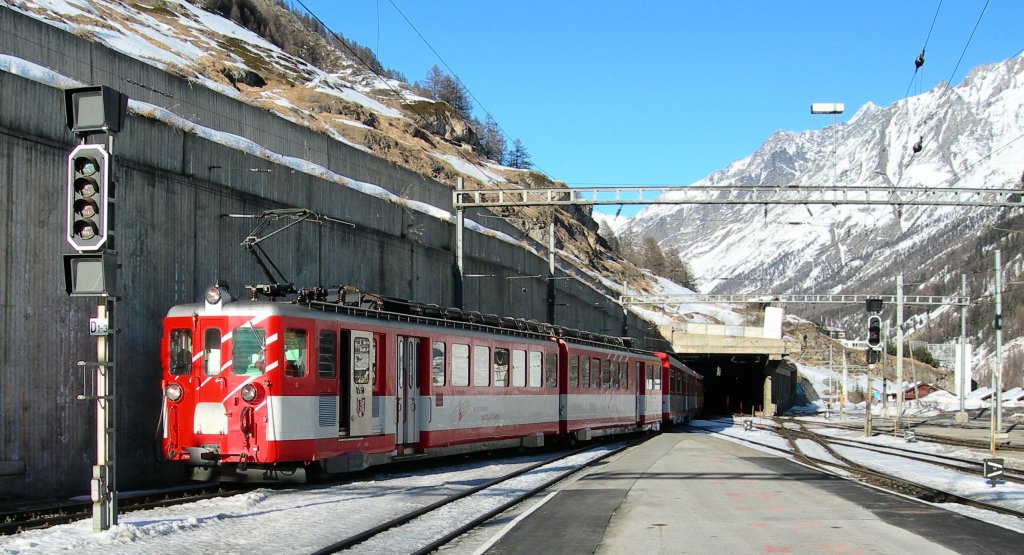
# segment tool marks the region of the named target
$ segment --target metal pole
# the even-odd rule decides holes
[[[117,524],[117,508],[115,463],[116,442],[115,431],[115,394],[113,337],[105,334],[97,335],[96,392],[97,414],[96,418],[97,436],[97,461],[93,468],[93,478],[91,482],[91,495],[93,503],[93,532],[104,531]],[[113,301],[105,298],[99,302],[97,309],[97,322],[107,322],[107,330],[114,330],[113,319]]]
[[[833,403],[834,394],[833,379],[834,372],[833,355],[833,347],[830,343],[829,348],[829,364],[828,387],[828,399],[826,415],[827,417],[831,417],[831,411]]]
[[[456,270],[454,278],[453,304],[460,309],[464,308],[463,290],[464,282],[464,260],[463,256],[464,240],[464,209],[460,203],[456,211],[456,236],[455,240],[456,262]],[[463,177],[458,177],[456,183],[456,193],[463,191],[464,186]]]
[[[843,372],[841,392],[840,415],[842,421],[845,417],[845,407],[848,397],[847,385],[848,375],[846,351],[844,347],[842,360],[843,364]]]
[[[970,366],[967,360],[966,315],[967,306],[965,302],[961,307],[960,359],[959,370],[959,377],[957,385],[959,401],[959,411],[956,417],[956,421],[962,423],[966,423],[967,419],[967,415],[965,409],[965,396],[970,383],[969,379],[970,371]],[[967,294],[966,279],[966,274],[962,274],[961,285],[961,295],[962,299],[966,299]]]
[[[116,459],[115,368],[115,344],[113,335],[116,331],[115,312],[115,299],[111,297],[101,297],[97,306],[97,327],[104,327],[90,332],[97,334],[96,345],[96,410],[97,460],[93,470],[93,478],[91,482],[91,496],[93,503],[93,532],[102,532],[117,524],[118,514],[115,457]],[[111,163],[107,210],[112,210],[108,225],[108,241],[106,249],[116,253],[116,222],[112,205],[116,203],[116,181],[113,177]],[[107,148],[112,160],[114,153],[114,135],[107,134]]]
[[[865,401],[866,414],[865,415],[865,437],[871,437],[872,433],[872,420],[873,416],[872,412],[873,396],[873,388],[871,385],[871,371],[874,365],[869,364],[866,374],[866,387],[867,397]]]
[[[1002,345],[1002,332],[1001,315],[1002,311],[1001,300],[1001,252],[997,249],[994,254],[995,256],[995,317],[994,321],[995,337],[995,357],[996,361],[995,368],[996,400],[995,413],[996,430],[1002,430],[1002,369],[1003,365],[1001,343]]]
[[[897,309],[896,322],[897,334],[896,357],[896,376],[897,400],[895,424],[896,431],[900,428],[902,423],[904,397],[903,384],[903,322],[904,318],[903,295],[903,275],[901,272],[897,277]]]
[[[549,271],[547,287],[547,319],[549,324],[555,325],[556,290],[555,275],[556,266],[555,255],[555,234],[554,211],[552,208],[552,215],[548,227],[548,266]]]

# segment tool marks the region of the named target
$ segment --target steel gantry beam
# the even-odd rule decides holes
[[[777,302],[784,303],[820,304],[854,304],[863,303],[869,299],[879,299],[886,304],[896,304],[898,300],[896,295],[845,294],[841,295],[807,294],[667,294],[663,295],[628,295],[619,297],[619,303],[625,305],[655,305],[691,303],[767,303]],[[907,305],[951,305],[970,306],[970,299],[965,296],[924,296],[904,295],[902,302]]]
[[[841,205],[936,206],[1003,207],[1024,208],[1024,192],[1019,189],[1000,189],[905,186],[896,187],[850,186],[838,187],[798,186],[763,187],[759,186],[710,186],[656,187],[635,186],[629,187],[506,189],[454,190],[453,205],[456,210],[473,207],[555,206],[574,205],[681,204],[726,205]]]

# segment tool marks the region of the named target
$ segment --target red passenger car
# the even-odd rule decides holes
[[[662,420],[674,424],[686,423],[701,413],[703,408],[704,393],[702,376],[674,357],[665,353],[656,353],[661,360],[661,383],[657,387],[666,389],[662,395]]]

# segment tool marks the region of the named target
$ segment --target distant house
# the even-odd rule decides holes
[[[912,385],[905,390],[904,394],[904,398],[908,400],[914,400],[919,399],[941,389],[933,384],[929,384],[920,382]]]
[[[905,388],[903,396],[905,401],[916,400],[927,396],[932,393],[933,393],[942,389],[934,385],[921,382],[909,385]],[[897,401],[897,392],[889,392],[887,396],[890,401]]]

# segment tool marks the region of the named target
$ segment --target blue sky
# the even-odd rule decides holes
[[[831,124],[831,116],[810,115],[811,102],[843,102],[846,106],[843,122],[868,101],[884,106],[948,80],[958,84],[972,67],[1009,58],[1024,49],[1024,2],[1013,0],[965,0],[757,1],[717,0],[709,2],[686,1],[524,0],[516,1],[302,0],[328,27],[375,51],[384,66],[400,71],[411,81],[422,80],[432,65],[449,66],[482,105],[474,109],[481,120],[489,111],[508,135],[523,141],[537,169],[571,185],[685,185],[750,154],[775,131],[819,129]],[[927,40],[926,62],[914,79],[914,61]]]

